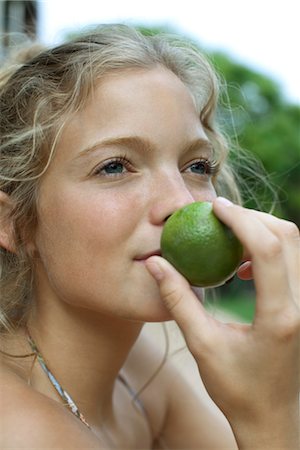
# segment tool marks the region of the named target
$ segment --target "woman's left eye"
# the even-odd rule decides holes
[[[194,162],[187,167],[186,167],[185,171],[199,175],[214,175],[218,172],[219,168],[219,164],[215,161],[211,161],[207,159],[201,159],[199,160]]]

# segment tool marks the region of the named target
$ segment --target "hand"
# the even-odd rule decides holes
[[[210,316],[193,293],[187,281],[165,260],[155,255],[147,260],[147,267],[158,283],[164,304],[183,332],[186,342],[198,365],[200,374],[208,392],[214,401],[227,417],[237,435],[237,441],[241,433],[243,443],[246,439],[246,429],[261,430],[260,443],[271,445],[276,442],[284,448],[293,448],[299,445],[297,420],[298,412],[300,331],[299,286],[300,274],[299,231],[295,225],[262,212],[246,209],[218,199],[214,201],[214,211],[219,218],[231,228],[243,244],[246,254],[251,262],[241,267],[239,272],[241,279],[253,276],[256,293],[256,310],[253,324],[224,324]],[[269,442],[267,437],[271,435],[274,439]]]

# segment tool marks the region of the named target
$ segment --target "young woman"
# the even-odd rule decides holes
[[[296,449],[299,445],[299,233],[295,225],[263,213],[238,206],[239,196],[226,160],[227,150],[214,119],[217,99],[217,79],[209,64],[198,51],[179,41],[161,37],[146,37],[125,26],[102,26],[93,32],[53,49],[31,48],[19,61],[7,63],[0,78],[1,130],[0,240],[1,250],[1,448],[186,449]],[[256,290],[256,314],[252,325],[224,324],[209,316],[202,305],[205,291],[199,290],[197,296],[185,280],[160,255],[160,237],[165,220],[178,208],[197,200],[212,201],[217,216],[234,230],[245,248],[245,262],[237,272],[241,279],[254,278]],[[145,322],[163,322],[176,320],[197,365],[211,402],[196,393],[170,362],[166,363],[143,391],[136,395],[161,363],[155,345],[142,333]],[[217,196],[221,194],[232,199],[234,203]]]

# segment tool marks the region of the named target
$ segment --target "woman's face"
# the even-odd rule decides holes
[[[162,68],[150,70],[135,70],[125,71],[105,77],[94,91],[85,108],[74,116],[65,128],[54,158],[41,184],[38,206],[38,227],[34,244],[38,257],[36,272],[37,298],[47,295],[56,300],[129,319],[145,321],[165,320],[168,316],[161,303],[157,286],[144,265],[147,256],[159,252],[162,229],[166,218],[177,209],[196,200],[212,200],[215,196],[209,173],[209,163],[213,159],[211,147],[203,130],[191,95],[182,82],[172,73]]]

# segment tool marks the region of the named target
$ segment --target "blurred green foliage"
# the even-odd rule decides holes
[[[280,216],[295,221],[299,227],[300,221],[300,106],[288,102],[282,94],[280,87],[269,77],[253,70],[244,65],[236,62],[229,56],[219,52],[215,52],[209,55],[211,60],[226,83],[226,89],[221,96],[221,115],[225,119],[222,123],[225,130],[229,135],[234,134],[240,146],[248,150],[261,160],[278,196],[278,201],[275,213]],[[229,102],[231,109],[231,116],[232,120],[228,120],[228,112],[225,105],[222,112],[222,106]],[[257,196],[261,195],[258,185]]]
[[[255,311],[255,304],[253,295],[250,295],[241,291],[237,291],[235,295],[231,296],[225,295],[214,300],[207,301],[205,307],[213,316],[217,310],[221,310],[227,313],[236,317],[243,322],[250,323],[252,322],[254,317]]]

